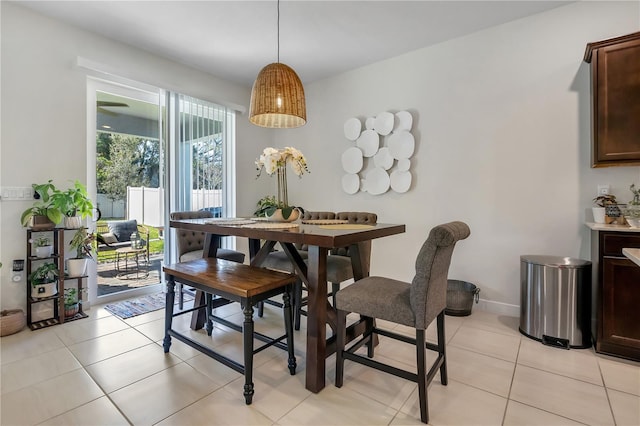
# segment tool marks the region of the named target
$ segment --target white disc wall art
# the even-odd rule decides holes
[[[345,122],[344,127],[344,134],[347,139],[351,141],[355,141],[360,135],[362,127],[360,120],[356,118],[350,118]]]
[[[394,124],[394,118],[395,118],[394,114],[387,112],[382,112],[375,117],[374,126],[374,130],[379,134],[385,136],[389,134],[393,130]]]
[[[396,124],[394,130],[395,131],[401,130],[405,130],[410,131],[412,127],[412,118],[411,114],[407,111],[401,111],[395,114],[396,120],[395,118]]]
[[[393,133],[389,138],[389,147],[392,157],[398,160],[410,158],[413,154],[415,146],[415,141],[413,135],[409,132],[405,130],[401,130]]]
[[[363,166],[363,156],[362,152],[359,148],[355,147],[351,147],[346,150],[342,155],[342,164],[343,168],[346,172],[351,174],[355,174],[361,171]]]
[[[373,117],[367,117],[364,121],[364,131],[362,127],[362,122],[357,118],[349,118],[344,124],[344,135],[349,140],[356,144],[344,151],[341,159],[343,168],[347,174],[343,175],[342,182],[343,190],[350,195],[359,192],[367,192],[372,195],[382,195],[391,188],[394,192],[401,193],[407,192],[410,188],[412,183],[412,176],[410,170],[412,156],[415,150],[415,139],[411,131],[413,124],[413,117],[409,111],[400,111],[394,114],[390,112],[382,112]]]
[[[399,193],[404,193],[408,191],[411,185],[412,177],[411,173],[408,171],[403,171],[397,170],[392,172],[390,176],[390,185],[392,190]]]
[[[386,147],[382,147],[374,156],[374,163],[376,167],[380,167],[385,170],[389,170],[393,165],[394,159],[391,155],[389,149]]]
[[[398,160],[397,167],[398,170],[403,171],[408,171],[410,168],[411,161],[408,159],[400,159],[402,160]]]
[[[368,117],[365,122],[365,128],[368,130],[373,130],[374,128],[375,118],[373,117]]]
[[[372,157],[378,151],[380,142],[380,138],[379,134],[372,130],[368,130],[363,131],[359,138],[357,139],[356,143],[357,147],[361,149],[364,156],[367,157]]]
[[[344,191],[348,194],[353,194],[357,193],[360,188],[360,179],[359,175],[355,174],[345,174],[342,179],[342,186]]]
[[[379,195],[387,192],[390,186],[390,178],[388,173],[383,169],[375,167],[366,174],[366,188],[369,193],[373,195]]]

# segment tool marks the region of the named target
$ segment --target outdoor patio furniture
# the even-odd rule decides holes
[[[104,223],[99,223],[96,230],[97,234],[97,249],[100,256],[103,259],[116,261],[118,256],[117,249],[130,247],[139,250],[144,250],[143,260],[149,264],[150,244],[149,246],[150,234],[149,229],[144,226],[139,224],[134,220],[123,220],[107,221]],[[131,237],[133,233],[137,233],[137,237],[133,242]]]

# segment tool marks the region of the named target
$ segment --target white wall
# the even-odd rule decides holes
[[[589,72],[582,59],[586,43],[640,30],[639,2],[580,2],[424,49],[306,86],[309,124],[299,129],[267,130],[249,125],[246,116],[237,117],[238,216],[251,215],[256,201],[273,187],[273,179],[255,179],[254,160],[266,145],[296,146],[307,156],[311,172],[300,180],[289,178],[289,201],[312,210],[363,210],[377,212],[381,222],[407,223],[407,233],[374,242],[372,272],[410,280],[415,256],[429,229],[437,223],[457,219],[468,222],[473,235],[456,248],[450,276],[473,282],[482,288],[481,297],[493,303],[491,309],[512,308],[519,303],[519,255],[539,253],[589,258],[589,234],[583,222],[598,183],[609,183],[622,201],[629,199],[628,184],[640,181],[639,167],[595,169],[589,168]],[[73,66],[78,55],[121,69],[123,75],[213,101],[248,105],[249,88],[238,87],[211,76],[149,54],[64,25],[2,1],[0,186],[25,186],[51,178],[60,183],[77,178],[86,182],[85,75]],[[382,196],[348,195],[342,192],[340,156],[348,144],[342,133],[344,120],[354,116],[364,118],[382,111],[411,110],[418,149],[412,159],[413,187],[405,194],[388,193]],[[1,308],[24,307],[24,287],[9,282],[10,259],[24,257],[24,230],[19,227],[19,215],[30,203],[0,202],[0,259],[6,266],[0,270]]]
[[[471,237],[457,246],[449,276],[478,284],[481,297],[497,303],[488,308],[514,311],[519,302],[519,256],[523,254],[545,254],[589,258],[589,232],[583,223],[598,183],[609,183],[622,202],[632,198],[627,186],[640,182],[639,167],[590,169],[589,66],[581,61],[587,43],[640,30],[639,2],[580,2],[397,57],[307,86],[308,124],[298,130],[280,133],[279,144],[298,147],[307,156],[311,173],[299,181],[290,178],[289,201],[310,209],[375,211],[381,222],[407,223],[406,234],[373,242],[372,273],[411,280],[416,253],[433,225],[452,220],[466,221],[472,230]],[[350,144],[343,135],[343,123],[352,116],[363,119],[383,111],[410,110],[413,115],[417,149],[410,163],[414,182],[408,193],[373,196],[363,193],[348,195],[341,190],[341,154]]]

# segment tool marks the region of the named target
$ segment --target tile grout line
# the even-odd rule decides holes
[[[607,388],[603,372],[602,373],[602,368],[599,361],[597,357],[596,358],[596,362],[598,366],[598,371],[599,371],[603,386],[607,400],[614,425],[617,425],[616,419],[611,402],[609,394],[609,389]]]
[[[507,403],[506,403],[501,424],[504,425],[506,418],[507,412],[511,398],[511,394],[515,377],[516,370],[518,366],[518,361],[522,344],[522,337],[521,337],[518,344],[518,349],[516,354],[516,358],[514,363],[514,367],[509,388],[507,395]]]

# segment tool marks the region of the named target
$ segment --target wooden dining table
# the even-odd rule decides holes
[[[348,247],[352,262],[354,280],[360,279],[369,275],[369,259],[365,254],[364,244],[374,239],[395,235],[405,232],[405,224],[387,224],[381,223],[374,225],[350,224],[333,225],[299,224],[285,224],[269,222],[224,218],[226,219],[198,219],[170,220],[170,227],[206,233],[203,257],[215,257],[223,236],[248,237],[251,266],[260,266],[267,256],[278,242],[293,264],[296,272],[306,285],[308,291],[305,387],[312,392],[318,392],[325,387],[325,359],[335,352],[335,337],[326,338],[326,327],[327,323],[335,330],[336,312],[328,301],[327,278],[327,257],[331,249],[337,247]],[[347,337],[350,341],[364,331],[364,322],[358,321],[349,327]],[[307,245],[308,255],[306,263],[295,246]],[[201,316],[192,319],[192,328],[202,327],[203,320]]]

